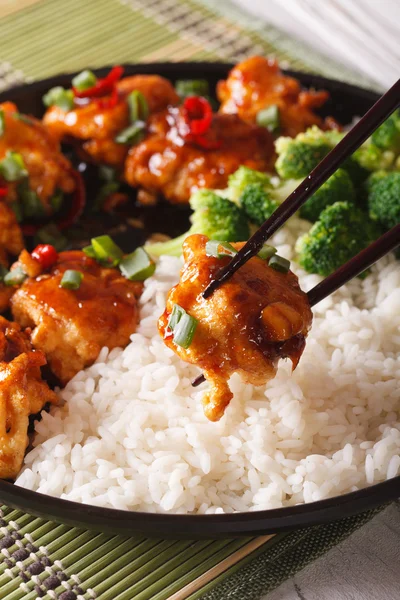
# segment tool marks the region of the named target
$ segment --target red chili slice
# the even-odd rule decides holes
[[[3,198],[7,196],[8,192],[8,188],[6,187],[0,187],[0,197]]]
[[[184,100],[183,106],[186,118],[191,134],[196,135],[204,135],[210,128],[212,121],[212,107],[206,98],[199,96],[189,96]]]
[[[44,269],[48,269],[55,264],[58,258],[58,254],[56,250],[53,245],[47,244],[40,244],[32,251],[31,256],[39,262]]]
[[[110,98],[97,100],[97,105],[101,110],[105,110],[110,109],[116,106],[118,102],[119,98],[119,95],[117,87],[115,86],[111,94]]]
[[[94,86],[85,90],[80,91],[73,87],[74,96],[78,98],[98,98],[112,93],[116,83],[121,77],[125,69],[121,66],[114,66],[106,77],[98,80]]]

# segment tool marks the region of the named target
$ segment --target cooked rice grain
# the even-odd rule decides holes
[[[28,453],[17,484],[44,493],[88,504],[132,510],[183,513],[213,513],[268,509],[314,501],[355,490],[400,474],[400,274],[399,263],[389,256],[382,260],[365,280],[356,279],[316,307],[313,327],[304,354],[296,371],[292,374],[290,365],[282,361],[275,379],[265,387],[257,388],[242,382],[237,375],[231,378],[234,399],[219,423],[210,423],[203,415],[201,397],[207,384],[193,390],[190,382],[198,373],[197,369],[184,363],[165,346],[157,333],[156,322],[164,307],[167,292],[178,279],[181,260],[162,256],[154,278],[147,280],[142,300],[142,322],[126,350],[102,350],[96,364],[77,375],[59,395],[63,405],[54,408],[37,423],[33,450]],[[301,222],[294,220],[274,240],[280,254],[292,259],[293,245]],[[303,289],[310,289],[320,278],[297,269]]]

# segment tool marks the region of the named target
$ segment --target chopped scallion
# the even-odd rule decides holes
[[[268,263],[270,267],[282,273],[286,273],[289,271],[290,267],[290,261],[280,256],[275,254],[270,258],[269,263]]]
[[[0,264],[0,283],[3,283],[4,281],[5,276],[10,272],[8,270],[4,265]]]
[[[72,109],[74,105],[74,95],[72,90],[65,90],[62,86],[58,86],[50,89],[43,97],[43,101],[44,105],[48,107],[53,106],[57,106],[63,110],[68,111]]]
[[[17,266],[16,268],[9,272],[4,276],[4,284],[7,286],[13,286],[20,285],[24,282],[27,277],[26,273],[25,273],[21,267]]]
[[[265,260],[272,257],[272,256],[276,254],[277,250],[276,248],[270,245],[266,244],[264,244],[264,245],[258,253],[258,255],[261,259]]]
[[[220,259],[228,256],[232,257],[238,253],[230,243],[221,241],[214,240],[210,240],[206,243],[205,250],[207,256],[214,257]]]
[[[271,105],[261,110],[257,113],[256,120],[257,124],[268,129],[272,133],[278,133],[280,128],[280,118],[279,109],[277,105]]]
[[[193,340],[194,335],[198,324],[198,320],[193,317],[185,312],[181,317],[173,332],[173,340],[175,344],[185,349],[189,348]]]
[[[2,110],[0,110],[0,136],[4,134],[5,130],[5,118],[4,111]]]
[[[183,99],[189,96],[195,95],[204,96],[209,96],[209,85],[207,81],[203,79],[193,80],[188,80],[178,80],[175,85],[175,88],[178,95]]]
[[[84,70],[72,79],[72,84],[74,88],[81,92],[92,87],[96,84],[97,78],[92,71],[88,70]]]
[[[112,194],[116,192],[120,189],[120,183],[116,181],[111,181],[104,184],[100,189],[94,201],[92,206],[93,212],[100,210],[103,206],[106,199]]]
[[[66,237],[62,234],[54,223],[50,223],[43,227],[38,230],[35,236],[35,243],[49,244],[53,246],[59,252],[63,250],[67,245],[68,241]]]
[[[62,278],[60,282],[60,286],[65,289],[74,290],[79,289],[84,276],[81,272],[74,270],[66,270],[64,273]]]
[[[44,215],[44,209],[41,201],[35,191],[31,190],[29,186],[29,182],[26,180],[19,184],[17,188],[18,196],[21,202],[24,216],[30,218],[40,217]]]
[[[12,113],[13,118],[20,121],[24,123],[32,126],[34,124],[34,120],[30,117],[21,113],[15,112],[16,113]]]
[[[169,318],[167,327],[169,331],[174,331],[174,330],[178,323],[180,319],[186,312],[180,305],[174,303],[172,311]]]
[[[19,201],[17,200],[12,202],[11,202],[9,206],[13,211],[15,215],[15,217],[18,223],[22,222],[23,218],[23,210],[21,205]]]
[[[132,253],[128,255],[120,262],[119,267],[123,275],[128,279],[132,281],[143,281],[149,277],[152,276],[155,270],[155,264],[143,248],[139,247]]]
[[[101,263],[111,267],[117,266],[123,258],[123,253],[121,249],[115,244],[111,237],[107,235],[103,235],[92,239],[91,242],[93,248],[97,259]]]
[[[50,203],[54,212],[57,213],[61,208],[63,204],[64,200],[64,195],[62,191],[58,189],[53,195],[50,199]]]
[[[92,245],[88,245],[90,246],[83,247],[82,250],[85,255],[91,258],[96,259],[96,254]]]
[[[100,165],[98,169],[99,178],[103,181],[110,183],[116,181],[117,177],[116,169],[113,168],[105,165]]]
[[[121,144],[126,144],[135,145],[141,142],[144,137],[146,124],[142,121],[137,121],[119,133],[115,138],[115,142]]]
[[[22,155],[16,152],[8,151],[3,159],[0,163],[0,172],[1,174],[7,182],[14,182],[24,178],[28,176],[28,172],[26,169]]]
[[[130,113],[130,122],[134,124],[138,121],[146,121],[149,115],[149,107],[146,99],[144,95],[138,90],[133,90],[129,95],[127,99],[128,104]]]

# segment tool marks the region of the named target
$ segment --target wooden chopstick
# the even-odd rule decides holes
[[[311,307],[315,305],[352,279],[367,269],[385,255],[393,250],[400,245],[400,224],[398,224],[383,235],[340,267],[307,293],[308,299]],[[197,387],[206,380],[202,373],[192,381],[192,386]]]
[[[231,277],[249,258],[256,255],[268,238],[276,232],[338,168],[346,158],[352,155],[357,148],[370,136],[377,127],[383,123],[400,104],[400,78],[373,106],[364,116],[301,183],[251,237],[243,247],[232,259],[229,264],[220,271],[216,279],[211,282],[203,292],[203,297],[208,298],[217,288]]]

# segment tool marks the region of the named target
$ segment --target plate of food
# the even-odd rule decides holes
[[[400,263],[392,253],[312,308],[305,293],[400,220],[400,117],[396,111],[236,274],[205,301],[201,293],[253,233],[345,135],[346,130],[378,100],[372,92],[312,75],[281,71],[276,62],[253,56],[237,65],[214,63],[175,63],[115,66],[58,76],[12,89],[0,95],[0,358],[1,388],[0,499],[7,504],[47,518],[118,533],[190,538],[247,535],[324,522],[385,503],[400,493],[400,403],[399,392]]]

